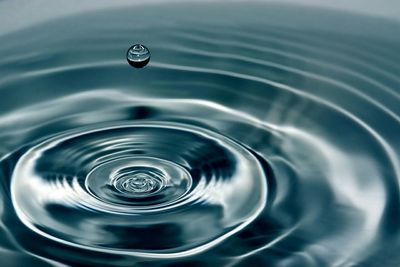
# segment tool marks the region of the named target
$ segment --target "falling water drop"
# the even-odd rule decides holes
[[[127,60],[129,64],[133,67],[138,68],[142,68],[147,65],[150,60],[150,52],[148,48],[141,44],[135,44],[128,49],[127,54]]]

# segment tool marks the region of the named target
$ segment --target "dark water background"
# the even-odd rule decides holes
[[[399,23],[384,19],[310,8],[257,4],[190,4],[139,6],[91,12],[60,18],[0,35],[0,186],[0,258],[3,266],[400,266],[399,168],[400,138],[400,27]],[[134,69],[126,63],[125,52],[134,43],[144,43],[151,51],[151,62],[143,69]]]

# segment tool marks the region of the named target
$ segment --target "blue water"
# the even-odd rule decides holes
[[[62,17],[0,35],[0,197],[0,256],[3,266],[399,266],[400,194],[399,188],[400,76],[400,23],[386,19],[312,8],[259,4],[191,4],[148,5],[100,10]],[[146,68],[132,68],[127,61],[127,49],[136,43],[143,44],[152,52],[141,59]]]

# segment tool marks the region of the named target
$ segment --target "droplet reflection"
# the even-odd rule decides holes
[[[142,68],[147,65],[150,60],[150,52],[148,48],[141,44],[135,44],[128,49],[126,57],[129,64],[133,67],[138,68]]]

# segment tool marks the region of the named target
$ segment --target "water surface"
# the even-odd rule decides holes
[[[180,4],[137,6],[76,14],[0,35],[0,155],[1,159],[0,238],[0,254],[5,266],[340,266],[399,266],[399,176],[400,89],[399,23],[385,19],[302,7],[239,3],[235,4]],[[151,60],[144,69],[133,69],[126,61],[126,50],[135,43],[145,44],[151,51]]]

